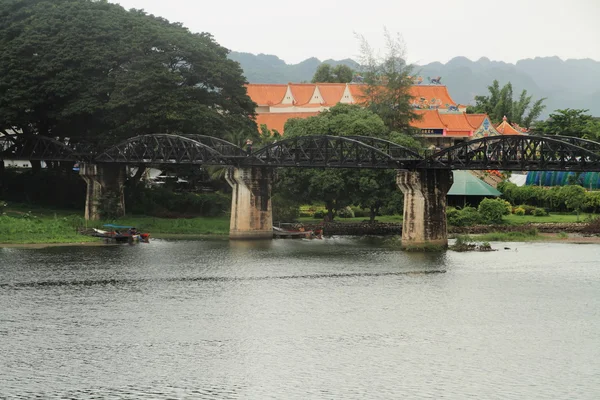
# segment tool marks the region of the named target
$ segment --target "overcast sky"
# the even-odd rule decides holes
[[[312,56],[322,59],[358,58],[359,48],[354,32],[364,35],[374,48],[383,47],[383,26],[403,36],[409,61],[420,64],[436,61],[445,62],[458,55],[474,60],[484,57],[513,63],[519,59],[556,55],[562,58],[591,58],[600,61],[600,0],[435,0],[423,1],[383,0],[258,0],[110,0],[128,8],[144,9],[149,13],[164,17],[173,22],[180,22],[195,32],[210,32],[221,45],[235,51],[274,54],[289,63],[296,63]]]

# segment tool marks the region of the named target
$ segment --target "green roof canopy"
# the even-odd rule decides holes
[[[480,179],[476,177],[468,171],[453,171],[453,184],[447,195],[454,196],[458,195],[461,196],[476,196],[497,197],[502,195],[502,193]]]

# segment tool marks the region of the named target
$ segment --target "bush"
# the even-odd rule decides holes
[[[506,205],[506,201],[501,199],[493,199],[485,198],[479,205],[478,210],[484,220],[489,223],[501,223],[503,215],[508,215],[510,212]]]
[[[362,209],[358,207],[351,207],[352,212],[354,213],[354,217],[369,217],[370,215],[370,211],[368,210]]]
[[[447,209],[447,220],[449,225],[456,226],[470,226],[479,224],[483,222],[483,220],[479,212],[475,208],[471,207],[466,207],[460,210],[452,208]]]
[[[289,200],[280,195],[276,195],[272,197],[272,203],[273,221],[284,222],[296,222],[300,214],[300,208],[298,204],[294,201]]]
[[[516,215],[520,216],[524,216],[526,213],[525,209],[522,207],[520,206],[515,208],[513,213]]]
[[[536,216],[547,216],[548,214],[548,213],[545,209],[541,208],[535,208],[534,212],[533,210],[533,215]]]
[[[212,217],[226,214],[230,210],[231,204],[231,196],[219,192],[209,193],[176,193],[164,188],[148,188],[137,186],[136,187],[126,188],[126,211],[135,214],[141,214],[159,217],[186,217],[197,216]]]
[[[313,214],[313,218],[316,219],[323,219],[325,216],[326,211],[324,210],[318,210]]]
[[[337,215],[341,218],[353,218],[356,216],[351,208],[352,207],[346,207],[339,210],[338,209]]]

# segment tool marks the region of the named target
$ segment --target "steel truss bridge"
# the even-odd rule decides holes
[[[548,170],[581,172],[588,171],[600,171],[600,143],[573,137],[511,135],[487,137],[464,142],[435,153],[423,155],[387,140],[361,136],[307,136],[284,139],[247,153],[243,148],[219,138],[197,135],[152,134],[133,137],[108,148],[99,148],[83,144],[73,144],[38,135],[15,134],[0,137],[0,160],[34,160],[50,162],[74,162],[95,164],[170,165],[191,165],[249,167],[274,167],[397,169],[409,170],[426,169],[497,170],[527,171]]]

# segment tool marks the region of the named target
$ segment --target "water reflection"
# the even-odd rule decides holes
[[[321,240],[284,240],[264,242],[231,242],[220,240],[180,241],[154,241],[151,245],[0,250],[0,398],[123,398],[148,399],[201,398],[287,399],[498,398],[596,399],[600,388],[600,342],[597,333],[600,329],[600,271],[596,266],[600,246],[519,244],[519,252],[475,253],[407,253],[383,239],[332,238]]]

